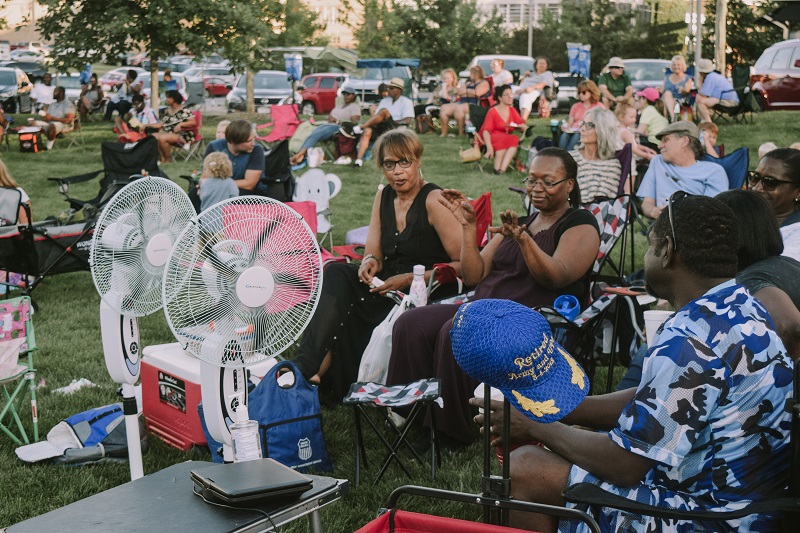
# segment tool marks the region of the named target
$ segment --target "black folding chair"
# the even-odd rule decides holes
[[[61,178],[48,178],[58,184],[59,192],[64,195],[70,208],[61,221],[67,223],[79,220],[91,220],[118,191],[132,180],[145,174],[155,176],[167,177],[158,165],[158,143],[154,137],[149,136],[136,143],[102,142],[101,153],[103,161],[103,169],[76,176]],[[102,174],[98,195],[91,199],[82,200],[69,196],[69,189],[71,185],[88,182],[98,178]],[[77,215],[80,212],[84,213],[82,217]]]

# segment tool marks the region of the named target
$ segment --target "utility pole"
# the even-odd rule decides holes
[[[726,39],[727,0],[716,0],[716,7],[715,32],[716,33],[715,46],[715,62],[717,70],[724,76],[726,76],[726,50],[727,46]]]
[[[534,4],[534,0],[528,0],[528,31],[527,54],[528,56],[532,56],[532,46],[533,34],[532,29]]]

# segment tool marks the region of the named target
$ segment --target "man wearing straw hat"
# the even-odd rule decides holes
[[[360,168],[363,164],[363,158],[371,142],[387,131],[402,126],[408,126],[414,118],[413,104],[410,99],[402,95],[405,83],[402,78],[395,77],[388,83],[389,96],[381,100],[374,116],[361,126],[354,126],[351,131],[341,131],[347,136],[361,134],[356,158],[354,165]]]
[[[511,492],[516,499],[565,506],[562,491],[576,482],[590,482],[627,499],[678,510],[729,511],[772,496],[786,487],[788,480],[790,415],[783,406],[791,391],[793,365],[766,311],[742,286],[736,284],[738,236],[734,212],[715,198],[675,193],[653,226],[644,260],[649,292],[670,302],[677,311],[660,327],[645,359],[640,387],[604,395],[587,397],[563,420],[578,427],[558,422],[544,423],[570,389],[554,387],[560,373],[538,375],[534,383],[510,379],[524,372],[481,375],[486,382],[502,390],[508,399],[517,399],[510,428],[512,442],[538,441],[546,447],[522,446],[511,455]],[[726,521],[673,521],[601,507],[590,510],[605,531],[775,531],[777,524],[773,516],[757,515]],[[513,514],[513,526],[554,532],[558,524],[553,516]],[[451,334],[457,361],[470,361],[476,348],[456,331],[459,314]],[[492,403],[491,433],[501,434],[500,402]],[[580,531],[580,525],[562,521],[559,531]],[[494,338],[492,347],[515,346],[509,339]],[[514,361],[527,362],[529,358],[510,353]],[[539,353],[532,344],[531,358]],[[471,399],[472,404],[479,407],[482,401]]]

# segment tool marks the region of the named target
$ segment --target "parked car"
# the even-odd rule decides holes
[[[31,113],[33,109],[30,93],[32,89],[32,85],[28,77],[22,70],[11,67],[0,67],[0,104],[1,102],[6,113]]]
[[[158,70],[161,71],[169,69],[172,69],[172,63],[168,60],[162,59],[158,61]],[[150,71],[152,64],[151,59],[148,57],[142,61],[141,65],[145,70]]]
[[[303,100],[301,110],[301,114],[307,115],[322,114],[328,114],[335,106],[335,102],[339,89],[348,79],[347,75],[340,73],[319,73],[305,76],[299,83],[305,88],[302,94]]]
[[[403,78],[405,85],[403,95],[416,101],[419,92],[417,82],[413,79],[411,71],[409,67],[401,66],[396,66],[391,68],[376,68],[360,69],[356,74],[352,75],[348,78],[347,83],[342,85],[353,89],[360,101],[362,110],[367,110],[373,104],[377,104],[380,100],[377,90],[380,84],[384,83],[388,84],[391,79],[395,77]]]
[[[0,61],[11,61],[10,53],[11,49],[9,41],[5,40],[0,40]]]
[[[668,60],[650,59],[627,59],[622,61],[625,66],[625,71],[631,79],[635,93],[649,87],[657,88],[661,86],[666,76],[666,70],[672,63]]]
[[[70,73],[72,74],[58,74],[54,76],[54,85],[63,87],[65,90],[65,97],[76,105],[82,90],[82,86],[80,82],[80,74]]]
[[[9,56],[10,60],[15,61],[31,61],[36,62],[40,61],[44,59],[44,54],[37,50],[23,49],[17,49],[9,52]]]
[[[219,97],[226,96],[231,90],[231,85],[229,81],[216,77],[211,77],[203,79],[205,97]]]
[[[141,82],[143,85],[141,93],[145,98],[145,100],[149,100],[151,89],[151,72],[140,73],[135,83]],[[178,89],[186,102],[189,98],[187,88],[187,84],[182,74],[173,72],[172,74],[173,80],[177,83]],[[163,101],[163,96],[166,90],[163,82],[164,72],[158,72],[159,88],[159,92],[162,103]]]
[[[475,56],[470,62],[465,70],[459,73],[459,78],[465,80],[469,77],[469,69],[474,66],[478,65],[482,68],[486,77],[492,73],[490,64],[493,59],[502,59],[504,62],[504,68],[513,74],[515,83],[518,83],[521,76],[529,71],[534,72],[535,60],[532,56],[493,54],[491,55],[483,55]]]
[[[441,79],[439,74],[430,73],[420,76],[419,88],[425,90],[433,92],[437,86],[441,83]]]
[[[558,86],[557,97],[557,107],[568,110],[578,100],[577,87],[578,84],[586,78],[572,75],[568,72],[564,72],[562,73],[553,73]]]
[[[257,113],[268,113],[271,106],[285,103],[292,98],[292,86],[287,73],[283,71],[263,70],[254,74],[254,100]],[[226,97],[229,112],[246,111],[246,75],[240,75]],[[295,91],[294,96],[296,102],[302,103],[302,96]]]
[[[127,65],[134,66],[141,66],[142,61],[148,56],[145,52],[131,52],[127,54]]]
[[[27,61],[12,61],[8,62],[4,62],[2,66],[6,67],[17,68],[23,71],[33,83],[39,81],[48,70],[45,64],[39,62]]]
[[[98,82],[101,84],[103,91],[116,91],[124,81],[127,75],[128,70],[134,70],[140,74],[148,72],[140,67],[134,67],[124,67],[113,69],[104,74],[98,78]]]
[[[234,84],[235,76],[229,67],[220,65],[196,65],[192,64],[185,70],[181,72],[189,83],[196,82],[201,82],[209,78],[216,78],[225,80],[229,84]]]
[[[766,49],[762,54],[751,71],[750,80],[751,87],[765,110],[780,109],[800,109],[800,39],[793,39],[777,43]]]

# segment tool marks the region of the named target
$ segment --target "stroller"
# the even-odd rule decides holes
[[[48,275],[89,270],[89,255],[94,227],[98,214],[109,200],[125,185],[146,173],[163,176],[157,165],[158,154],[156,138],[150,137],[131,145],[109,142],[102,143],[103,170],[66,178],[49,178],[59,184],[59,190],[66,198],[69,208],[57,217],[50,217],[40,222],[32,222],[28,205],[19,204],[28,213],[28,222],[21,224],[15,221],[0,230],[0,269],[6,271],[0,284],[8,288],[22,289],[22,295],[29,295]],[[95,199],[81,200],[69,196],[68,191],[71,184],[87,182],[101,175],[100,190]]]

